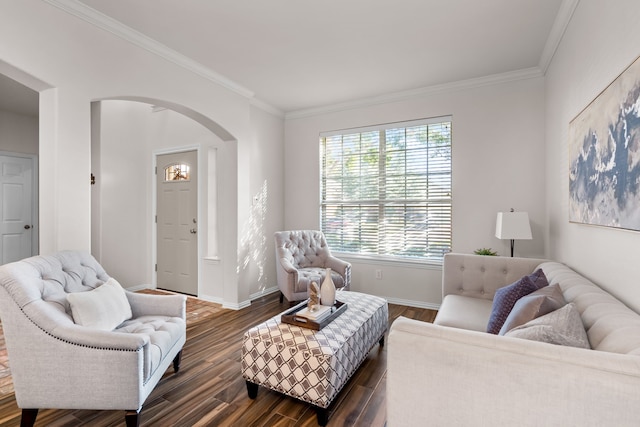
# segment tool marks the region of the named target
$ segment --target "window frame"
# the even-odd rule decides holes
[[[432,264],[441,265],[444,254],[451,251],[452,240],[453,204],[452,183],[453,169],[452,160],[453,134],[453,121],[451,115],[430,118],[324,132],[320,132],[319,139],[320,175],[319,180],[319,212],[320,228],[326,235],[333,252],[338,253],[343,257],[364,261],[370,260],[394,263],[427,265]],[[328,206],[342,207],[343,215],[335,217],[344,222],[344,207],[351,206],[377,205],[377,210],[387,209],[395,203],[402,207],[400,222],[406,223],[410,205],[419,206],[424,212],[426,230],[419,240],[423,240],[425,251],[422,256],[391,254],[388,248],[390,241],[386,241],[378,235],[373,237],[375,253],[368,251],[362,252],[362,246],[358,247],[358,252],[344,250],[344,246],[337,245],[326,226],[325,212]],[[425,126],[428,133],[429,126],[448,125],[448,141],[444,146],[447,152],[444,157],[448,157],[448,167],[445,172],[444,178],[449,184],[444,186],[447,197],[433,198],[429,196],[430,188],[429,182],[439,174],[429,171],[426,163],[417,176],[424,178],[426,182],[420,188],[425,191],[424,199],[408,198],[405,193],[404,200],[380,197],[380,187],[388,190],[390,186],[385,185],[387,180],[394,175],[385,167],[389,157],[384,151],[394,143],[385,137],[390,129],[401,129],[404,133],[404,149],[397,151],[405,154],[404,172],[401,176],[403,180],[412,175],[405,170],[408,165],[406,153],[412,151],[407,145],[407,129]],[[377,177],[378,183],[377,197],[373,199],[351,200],[344,197],[344,190],[341,198],[328,200],[327,193],[328,179],[325,152],[328,138],[339,137],[341,146],[339,157],[343,159],[347,156],[345,147],[345,136],[358,135],[362,142],[362,133],[377,132],[379,146],[378,156],[384,156],[376,161],[380,173]],[[441,244],[442,252],[435,256],[436,251],[429,252],[429,240],[427,236],[430,209],[442,209],[447,220],[438,223],[440,227],[431,227],[439,232],[448,228],[444,238],[448,244]],[[375,235],[380,231],[385,215],[381,215],[373,223],[377,228]],[[339,176],[343,183],[349,178],[343,169]],[[356,154],[362,157],[365,153],[361,145]],[[427,147],[425,161],[429,162],[430,151]],[[366,222],[358,221],[359,231]],[[443,146],[435,146],[430,150],[441,150]],[[406,250],[407,244],[403,243],[401,252]],[[424,143],[429,147],[429,137]],[[393,231],[394,224],[388,228]],[[400,230],[396,224],[396,232]]]

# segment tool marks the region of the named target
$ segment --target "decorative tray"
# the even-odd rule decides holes
[[[316,321],[296,314],[307,307],[307,301],[305,301],[281,314],[281,322],[319,331],[348,309],[348,304],[338,301],[331,308],[331,313],[319,321]]]

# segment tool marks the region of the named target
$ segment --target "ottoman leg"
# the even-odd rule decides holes
[[[329,418],[329,409],[327,408],[316,407],[316,412],[318,425],[322,426],[326,426],[328,422]]]
[[[257,397],[258,389],[258,384],[253,383],[249,381],[246,381],[246,384],[248,395],[250,399],[254,399]]]

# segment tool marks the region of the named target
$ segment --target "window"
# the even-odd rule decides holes
[[[323,133],[320,138],[321,178],[321,227],[333,251],[368,256],[426,261],[430,260],[439,261],[451,247],[451,117],[397,123],[360,129]]]
[[[190,181],[190,169],[189,165],[183,164],[174,164],[165,168],[165,181]]]

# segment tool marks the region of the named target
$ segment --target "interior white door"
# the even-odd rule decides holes
[[[186,294],[197,295],[198,280],[197,271],[197,238],[198,234],[197,211],[197,151],[191,151],[156,156],[157,194],[157,287]]]
[[[7,156],[2,155],[0,159],[0,262],[4,264],[22,259],[33,255],[33,235],[34,231],[33,210],[33,177],[34,171],[33,166],[34,160],[30,158]]]

